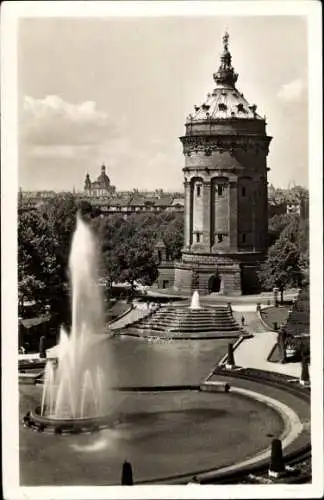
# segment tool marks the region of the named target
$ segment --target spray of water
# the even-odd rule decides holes
[[[73,236],[69,262],[72,292],[72,325],[70,335],[62,328],[58,348],[58,364],[55,370],[51,361],[47,362],[44,375],[44,384],[41,408],[41,413],[52,418],[81,418],[98,416],[103,411],[102,404],[105,392],[103,370],[98,364],[98,360],[91,357],[91,347],[98,337],[96,333],[103,333],[103,303],[100,289],[97,285],[97,249],[95,239],[88,225],[78,216],[76,229]]]
[[[190,309],[196,310],[201,308],[200,304],[200,300],[199,293],[196,289],[193,293],[191,301]]]

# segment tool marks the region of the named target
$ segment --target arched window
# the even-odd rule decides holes
[[[201,186],[199,185],[197,185],[197,192],[196,190],[197,194],[197,197],[200,197],[201,195]]]

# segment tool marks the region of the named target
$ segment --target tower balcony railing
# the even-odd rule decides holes
[[[256,120],[252,118],[236,118],[203,119],[197,120],[193,119],[186,123],[186,136],[205,135],[226,135],[227,133],[230,135],[242,135],[242,133],[248,135],[255,135],[265,137],[266,133],[265,122],[262,120]]]

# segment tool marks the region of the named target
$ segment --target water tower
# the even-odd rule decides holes
[[[231,294],[252,293],[258,290],[257,269],[265,256],[267,248],[267,156],[271,137],[267,136],[265,119],[257,114],[255,105],[250,105],[243,95],[236,87],[238,75],[232,66],[228,44],[230,36],[226,33],[223,38],[223,51],[218,71],[213,74],[215,85],[214,89],[200,106],[195,106],[194,112],[187,117],[185,134],[181,139],[185,159],[184,174],[185,202],[185,232],[182,259],[175,269],[174,288],[190,291],[197,288],[202,293],[218,293]]]

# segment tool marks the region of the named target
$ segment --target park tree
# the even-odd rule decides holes
[[[20,301],[20,307],[23,307],[24,300],[33,300],[43,305],[54,300],[62,295],[62,284],[63,264],[59,257],[59,242],[57,236],[53,234],[52,229],[47,220],[39,211],[20,214],[18,225],[18,289]]]
[[[128,282],[131,286],[131,289],[134,290],[135,281],[140,280],[144,284],[151,285],[157,277],[157,264],[154,255],[154,251],[149,240],[136,236],[130,241],[129,245],[121,245],[117,250],[117,254],[114,255],[115,272],[118,274],[120,281]]]
[[[93,227],[100,243],[102,259],[101,274],[106,277],[108,282],[117,281],[126,281],[133,286],[135,281],[140,280],[146,284],[152,284],[157,277],[157,263],[155,253],[156,242],[162,239],[166,246],[167,253],[172,259],[179,258],[183,244],[183,215],[166,211],[159,214],[133,214],[126,218],[119,214],[93,220]]]
[[[269,219],[268,228],[268,238],[269,246],[272,246],[278,239],[283,230],[287,227],[295,224],[295,222],[299,223],[300,218],[298,214],[289,214],[286,213],[282,214],[277,214]]]
[[[24,212],[19,210],[18,237],[18,268],[19,296],[21,301],[33,299],[43,304],[50,302],[53,309],[61,310],[67,299],[69,278],[68,263],[72,237],[75,228],[77,211],[90,223],[99,243],[99,251],[101,258],[101,275],[109,278],[110,284],[114,281],[127,281],[133,288],[135,281],[140,280],[146,284],[152,284],[157,276],[157,264],[155,256],[155,244],[160,239],[164,240],[169,256],[174,259],[179,257],[183,243],[183,214],[168,212],[157,214],[133,214],[126,218],[121,214],[105,216],[95,212],[90,203],[84,200],[79,201],[71,194],[58,195],[43,203],[34,211]]]
[[[308,237],[306,229],[305,222],[300,220],[298,217],[293,217],[290,222],[281,232],[279,237],[276,241],[269,249],[266,261],[262,264],[259,276],[263,288],[269,290],[275,287],[279,288],[281,295],[281,300],[283,300],[283,291],[289,287],[300,286],[303,282],[303,270],[301,266],[308,254]]]
[[[285,289],[291,286],[295,286],[298,284],[300,275],[298,262],[299,256],[297,247],[286,238],[280,237],[274,245],[269,249],[267,258],[259,272],[259,277],[264,289],[269,290],[275,287],[279,288],[281,295],[281,302],[283,299],[283,293]]]
[[[175,212],[167,212],[160,215],[160,220],[157,221],[160,223],[156,230],[157,237],[163,240],[164,244],[165,244],[167,253],[172,260],[180,259],[181,255],[181,251],[183,247],[184,237],[184,221],[183,214]]]
[[[125,219],[121,216],[109,217],[93,221],[93,226],[101,246],[101,274],[107,278],[109,283],[116,281],[124,281],[129,283],[133,289],[135,281],[140,280],[150,285],[156,278],[157,274],[156,264],[154,256],[155,232],[155,227],[152,220],[146,215],[142,214],[137,217],[133,215]]]
[[[76,222],[77,203],[72,195],[58,195],[42,204],[34,211],[19,213],[18,226],[18,286],[21,303],[26,299],[32,299],[44,305],[49,302],[54,310],[61,308],[61,304],[65,301],[68,289],[68,263],[71,241]],[[84,211],[89,208],[83,207]]]
[[[299,224],[298,231],[298,239],[299,259],[298,263],[302,278],[302,285],[307,285],[309,282],[309,223],[308,219],[301,219]]]

